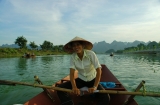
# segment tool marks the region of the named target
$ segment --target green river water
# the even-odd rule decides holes
[[[0,79],[3,80],[7,80],[20,81],[25,82],[34,83],[34,76],[37,75],[43,83],[43,84],[47,85],[51,85],[63,77],[69,74],[69,62],[70,56],[68,55],[51,55],[49,56],[38,56],[35,58],[31,58],[29,59],[16,57],[14,58],[0,58]],[[160,93],[160,59],[160,55],[116,55],[112,57],[109,56],[109,55],[99,54],[97,55],[101,64],[105,64],[111,71],[119,80],[125,87],[127,90],[132,91],[137,87],[139,83],[143,80],[146,82],[145,87],[147,91],[158,92]],[[14,86],[0,85],[0,105],[7,105],[22,104],[36,95],[43,91],[41,88],[37,88],[26,86],[19,86],[21,85]],[[159,97],[135,96],[135,100],[140,104],[138,105],[160,105],[160,97]]]

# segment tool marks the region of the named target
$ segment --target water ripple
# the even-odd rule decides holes
[[[70,56],[68,55],[61,55],[59,56],[55,55],[51,55],[49,56],[39,56],[33,59],[17,58],[0,58],[0,79],[11,80],[33,83],[34,83],[34,76],[37,75],[43,83],[47,85],[51,85],[63,77],[69,74],[69,64]],[[116,55],[112,57],[108,55],[102,54],[98,54],[100,55],[97,55],[101,64],[105,64],[120,81],[126,88],[127,90],[132,91],[136,88],[141,81],[144,80],[146,81],[145,85],[148,92],[149,91],[160,92],[159,78],[160,74],[160,57],[158,56],[144,55]],[[16,87],[8,86],[0,86],[0,105],[9,105],[17,103],[23,103],[25,102],[36,95],[42,91],[42,89],[38,88],[29,87],[23,86],[14,86]],[[135,96],[135,98],[139,105],[159,105],[160,101],[160,98]],[[28,94],[31,93],[33,94]]]

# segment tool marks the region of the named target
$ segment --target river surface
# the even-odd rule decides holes
[[[16,57],[14,58],[0,58],[0,79],[3,80],[8,80],[25,82],[34,83],[34,76],[37,75],[43,83],[43,84],[47,85],[51,85],[63,77],[69,74],[69,62],[70,56],[68,55],[51,55],[47,56],[38,56],[35,58],[31,58],[29,59]],[[112,57],[109,56],[109,55],[99,54],[97,55],[101,64],[105,64],[111,71],[119,80],[125,87],[128,91],[134,91],[134,90],[139,84],[143,79],[146,83],[145,84],[145,88],[147,91],[156,92],[160,92],[160,55],[129,55],[131,54],[125,55],[116,55]],[[43,91],[41,88],[37,88],[26,86],[19,85],[15,86],[0,85],[0,105],[5,105],[22,104],[36,95]],[[140,96],[136,96],[135,99],[139,104],[140,105],[160,105],[160,99],[159,97],[155,98],[155,97]]]

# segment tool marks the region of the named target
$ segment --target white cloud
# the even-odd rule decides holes
[[[13,7],[15,12],[16,13],[23,16],[24,15],[26,20],[27,17],[30,21],[37,21],[35,22],[42,21],[52,21],[56,22],[60,21],[62,15],[59,9],[51,5],[54,5],[51,3],[50,5],[50,2],[40,1],[42,2],[36,1],[31,1],[33,0],[29,1],[28,0],[26,1],[19,0],[17,1],[13,0],[12,2],[11,0],[11,4],[15,7]]]
[[[1,27],[0,33],[6,35],[11,35],[16,37],[21,35],[25,35],[30,40],[40,43],[45,40],[49,40],[56,44],[64,44],[71,39],[76,36],[80,36],[87,39],[91,40],[93,43],[96,42],[105,40],[107,42],[111,42],[114,40],[123,41],[127,41],[142,40],[147,41],[151,39],[154,40],[160,40],[156,38],[160,33],[159,29],[160,27],[160,4],[158,0],[144,0],[124,1],[114,0],[116,1],[108,0],[80,0],[82,1],[76,0],[48,0],[44,1],[36,0],[9,0],[4,2],[3,7],[0,11],[3,15],[0,16],[0,29]],[[9,29],[11,31],[5,31]]]

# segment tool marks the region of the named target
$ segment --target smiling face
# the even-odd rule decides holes
[[[82,42],[72,42],[71,46],[72,46],[73,51],[78,54],[82,54],[83,52],[83,46]]]

